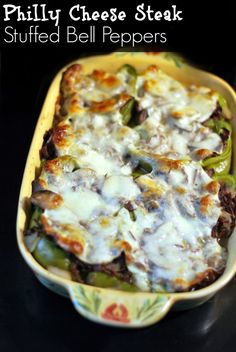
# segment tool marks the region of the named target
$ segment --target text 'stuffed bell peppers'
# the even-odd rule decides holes
[[[43,267],[54,266],[64,270],[69,270],[70,265],[70,261],[66,252],[61,249],[54,244],[50,239],[45,236],[42,236],[39,240],[36,247],[33,252],[33,255],[35,258]]]
[[[122,106],[120,110],[122,117],[122,121],[124,125],[127,125],[131,119],[133,114],[134,105],[135,103],[135,99],[133,98],[131,98]]]
[[[229,132],[229,135],[224,149],[222,153],[222,154],[208,158],[202,161],[202,166],[207,169],[213,169],[215,173],[215,175],[224,175],[228,173],[229,173],[231,165],[232,147],[232,128],[231,124],[227,121],[223,119],[218,120],[216,119],[210,119],[206,124],[206,126],[213,129],[213,131],[219,134],[225,129]]]
[[[138,291],[137,287],[135,285],[128,283],[108,274],[100,272],[92,272],[90,273],[89,273],[86,280],[88,284],[98,287],[106,288],[110,288],[125,291],[134,292]]]

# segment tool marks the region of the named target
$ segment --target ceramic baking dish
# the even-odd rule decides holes
[[[140,292],[134,293],[94,287],[64,279],[49,272],[36,261],[28,250],[24,242],[24,230],[27,224],[30,205],[29,200],[32,191],[31,183],[35,178],[40,165],[39,151],[42,145],[44,133],[51,128],[54,114],[55,104],[59,91],[59,87],[62,73],[66,68],[65,66],[55,77],[50,87],[39,117],[31,145],[26,164],[20,192],[17,219],[17,239],[19,248],[25,260],[42,284],[59,294],[69,297],[77,311],[85,317],[96,322],[121,327],[143,327],[156,323],[166,315],[171,308],[178,310],[192,308],[205,302],[229,282],[236,272],[236,229],[228,242],[228,256],[227,265],[223,275],[215,282],[209,286],[193,292],[175,293],[146,293]],[[146,53],[134,52],[128,53],[119,52],[106,55],[86,58],[76,61],[83,65],[86,74],[95,69],[103,69],[112,72],[119,68],[122,64],[131,64],[139,70],[151,64],[157,64],[163,71],[184,83],[191,84],[191,83],[204,85],[214,89],[225,97],[231,110],[232,116],[236,117],[236,95],[233,89],[224,81],[218,77],[190,66],[176,56],[169,53]],[[236,160],[233,160],[233,173],[236,173]],[[236,120],[233,120],[234,132],[236,127]],[[235,145],[234,143],[234,155],[236,155]]]

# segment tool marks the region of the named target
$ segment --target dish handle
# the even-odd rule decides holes
[[[99,288],[81,284],[74,283],[67,286],[68,292],[75,308],[81,315],[93,321],[104,324],[109,325],[123,327],[143,327],[154,324],[163,318],[167,314],[174,302],[172,298],[167,294],[131,293]]]

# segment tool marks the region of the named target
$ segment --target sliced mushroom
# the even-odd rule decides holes
[[[45,191],[39,191],[32,194],[31,199],[32,204],[36,205],[43,209],[54,209],[60,206],[63,201],[63,198],[58,194],[48,190],[43,190]]]

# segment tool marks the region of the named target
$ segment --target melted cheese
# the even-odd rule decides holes
[[[139,188],[137,186],[133,181],[132,177],[124,176],[118,176],[114,175],[109,177],[105,180],[102,190],[102,193],[105,198],[110,199],[120,198],[128,200],[132,200],[135,199],[140,192]]]
[[[199,160],[200,153],[222,152],[223,147],[220,137],[202,124],[213,112],[216,107],[216,94],[203,87],[186,87],[153,66],[137,77],[135,98],[142,109],[147,109],[148,117],[142,124],[134,128],[123,125],[120,107],[133,93],[125,73],[121,71],[115,75],[96,70],[89,76],[83,75],[81,67],[67,72],[62,83],[64,98],[64,112],[63,119],[53,130],[53,141],[58,155],[56,159],[46,161],[42,168],[39,182],[42,188],[60,195],[60,204],[56,207],[47,207],[42,216],[43,227],[47,234],[53,236],[58,245],[73,253],[87,263],[109,263],[124,251],[127,266],[140,290],[169,291],[187,290],[196,277],[210,268],[219,271],[225,264],[225,251],[210,234],[220,215],[221,211],[217,185],[211,186],[212,180],[197,162],[188,158]],[[131,174],[137,165],[126,156],[130,150],[138,150],[152,161],[153,171],[134,179]],[[127,210],[131,205],[133,216]]]
[[[197,87],[193,86],[186,88],[180,83],[168,76],[158,69],[149,70],[139,77],[138,84],[138,92],[143,92],[136,97],[139,102],[140,106],[148,111],[148,119],[137,129],[141,132],[141,136],[147,136],[142,141],[142,148],[152,150],[157,153],[165,153],[168,151],[173,151],[183,155],[187,155],[194,149],[207,149],[213,152],[221,153],[223,148],[222,142],[220,137],[209,129],[203,127],[202,123],[210,117],[216,108],[218,98],[217,94],[204,87]],[[165,149],[162,145],[165,144]]]
[[[175,291],[181,289],[187,289],[198,273],[204,272],[208,269],[213,257],[218,268],[225,264],[225,251],[211,236],[211,231],[221,212],[219,199],[217,194],[209,194],[205,192],[205,186],[211,182],[210,178],[197,163],[192,162],[185,165],[178,170],[172,170],[168,173],[156,176],[151,174],[144,177],[151,179],[146,183],[146,190],[151,187],[152,191],[152,200],[156,199],[158,205],[151,212],[146,208],[148,203],[149,198],[143,199],[143,209],[138,208],[135,212],[136,216],[136,222],[130,222],[129,230],[123,233],[128,242],[130,237],[129,233],[130,231],[137,242],[132,245],[133,250],[131,252],[132,262],[128,264],[129,270],[133,273],[137,284],[144,289]],[[207,213],[201,210],[201,200],[207,195],[209,201],[209,205],[207,209]],[[153,183],[160,184],[160,179],[162,184],[162,192],[155,195]],[[145,265],[140,269],[140,258]],[[206,244],[212,250],[206,251]],[[142,284],[139,283],[140,277],[142,278]]]

